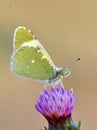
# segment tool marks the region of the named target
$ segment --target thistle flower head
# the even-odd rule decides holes
[[[49,123],[54,125],[59,123],[60,122],[65,122],[68,118],[69,120],[73,109],[74,102],[76,97],[77,96],[73,95],[73,90],[72,88],[69,92],[64,89],[64,85],[61,84],[60,86],[57,86],[53,88],[54,87],[50,87],[50,90],[49,90],[46,88],[45,87],[43,92],[41,92],[40,97],[39,97],[35,106],[37,110],[38,111],[42,114],[43,114],[46,119],[47,119]]]

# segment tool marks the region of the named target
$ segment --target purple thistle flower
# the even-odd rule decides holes
[[[40,97],[39,97],[35,106],[37,110],[38,111],[48,120],[49,124],[54,125],[59,124],[57,123],[61,123],[63,122],[64,124],[67,119],[69,120],[70,119],[73,108],[74,102],[76,98],[75,94],[74,96],[73,94],[73,90],[72,88],[69,92],[64,89],[64,85],[62,84],[59,86],[57,86],[53,88],[54,87],[50,87],[50,90],[49,90],[46,88],[45,87],[43,92],[41,92]]]

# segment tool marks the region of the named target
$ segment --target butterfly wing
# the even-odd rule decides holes
[[[31,78],[38,80],[48,80],[54,78],[56,74],[56,68],[54,64],[51,59],[42,45],[35,37],[31,32],[24,27],[18,27],[15,31],[14,38],[13,53],[11,59],[11,65],[12,71],[19,75]]]
[[[31,41],[35,39],[35,35],[33,35],[31,31],[25,28],[25,27],[20,26],[18,27],[17,27],[14,33],[13,44],[13,49],[15,50],[19,48],[20,46],[26,42]]]

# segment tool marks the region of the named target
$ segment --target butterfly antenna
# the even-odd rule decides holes
[[[68,66],[78,61],[80,61],[80,58],[77,58],[77,59],[71,62],[66,66]]]

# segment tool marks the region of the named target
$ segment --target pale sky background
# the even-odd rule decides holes
[[[12,74],[10,70],[10,58],[12,51],[13,33],[16,27],[21,25],[31,29],[33,33],[37,35],[38,38],[46,49],[49,54],[53,60],[56,66],[65,66],[69,63],[75,59],[79,57],[81,58],[80,62],[68,66],[72,73],[70,77],[64,79],[64,84],[66,89],[68,90],[71,88],[73,88],[77,98],[75,102],[73,113],[73,118],[76,123],[80,120],[82,121],[81,130],[93,130],[97,129],[97,0],[80,0],[82,1],[74,0],[68,0],[70,1],[62,0],[23,0],[4,0],[0,2],[0,84],[1,82],[0,89],[0,130],[40,130],[40,129],[44,130],[44,126],[47,126],[47,122],[45,118],[35,110],[34,106],[39,95],[43,88],[43,84],[24,78],[17,77]]]

